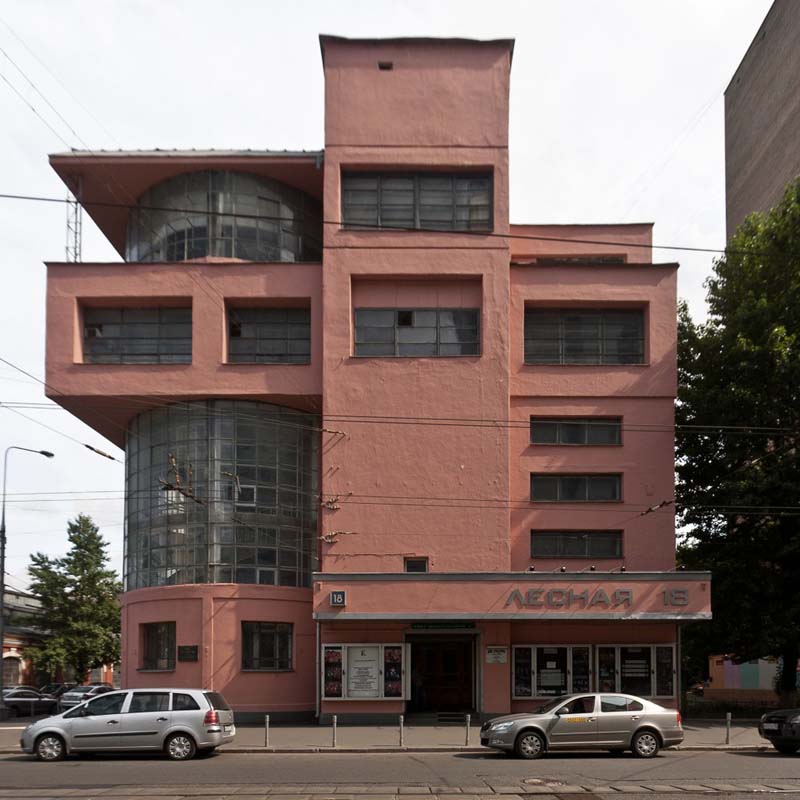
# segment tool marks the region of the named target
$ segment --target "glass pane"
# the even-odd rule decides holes
[[[614,532],[593,532],[588,536],[589,550],[588,555],[592,557],[601,558],[606,558],[621,557],[622,553],[622,534],[619,530]]]
[[[590,420],[588,426],[587,444],[596,445],[615,445],[620,443],[621,423],[609,421],[610,422],[592,421]]]
[[[616,501],[620,499],[620,480],[619,476],[613,475],[607,476],[589,476],[589,487],[588,500],[593,501],[601,502],[604,501]]]
[[[597,690],[603,692],[616,691],[616,674],[617,670],[616,659],[616,652],[614,647],[597,647],[598,669],[598,685]]]
[[[538,475],[531,475],[531,500],[535,502],[540,501],[558,501],[558,478]]]
[[[561,554],[561,536],[557,533],[551,533],[537,532],[531,531],[531,553],[532,557],[555,557]]]
[[[558,423],[553,421],[538,420],[531,418],[531,442],[534,444],[556,444],[558,441]]]
[[[394,309],[355,309],[355,322],[356,326],[384,327],[394,327],[395,323],[395,313]]]
[[[572,692],[586,692],[590,691],[591,660],[589,647],[572,647]]]
[[[586,424],[582,422],[574,421],[576,422],[562,421],[559,426],[559,440],[561,444],[568,444],[581,445],[586,443]]]
[[[536,647],[536,696],[557,696],[567,693],[567,647]]]
[[[673,648],[670,646],[656,646],[656,696],[674,696],[674,675]]]
[[[383,676],[384,678],[384,697],[393,697],[398,698],[402,697],[402,647],[398,646],[385,646],[384,651]]]
[[[533,697],[533,690],[532,677],[533,673],[532,650],[527,647],[519,647],[514,649],[514,688],[513,692],[515,697]]]
[[[343,690],[342,649],[338,647],[328,647],[324,647],[323,680],[324,697],[333,698],[341,698],[343,695]]]
[[[584,476],[562,476],[559,480],[559,501],[564,502],[584,502],[587,498],[587,478]]]
[[[648,696],[652,693],[651,682],[651,647],[621,647],[620,652],[620,690],[626,693],[642,696]]]

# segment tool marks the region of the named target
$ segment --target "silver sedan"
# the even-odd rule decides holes
[[[621,694],[599,694],[585,693],[558,697],[544,704],[533,712],[497,717],[481,726],[481,745],[515,754],[519,757],[529,759],[539,758],[550,750],[573,749],[600,749],[615,753],[631,750],[637,757],[653,758],[661,748],[679,744],[684,738],[680,713],[673,709],[667,709],[643,698]]]

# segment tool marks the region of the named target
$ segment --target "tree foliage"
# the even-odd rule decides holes
[[[90,517],[82,514],[68,524],[69,551],[63,558],[52,558],[40,552],[32,555],[28,572],[31,578],[31,591],[42,602],[44,625],[48,633],[40,645],[27,648],[26,653],[38,669],[54,674],[60,669],[73,667],[77,681],[82,679],[90,669],[117,662],[119,658],[120,611],[117,598],[122,588],[115,572],[107,568],[107,545]]]
[[[714,621],[708,634],[708,646],[743,660],[771,654],[783,656],[785,664],[796,664],[800,639],[800,455],[797,448],[800,429],[800,179],[789,185],[781,203],[767,214],[753,214],[737,229],[724,256],[715,262],[712,277],[707,281],[709,317],[705,324],[694,324],[684,304],[679,310],[679,398],[676,421],[684,428],[678,439],[678,499],[684,524],[691,526],[691,537],[678,555],[687,566],[713,569],[712,594]],[[794,670],[785,670],[781,690],[789,693],[794,687]]]

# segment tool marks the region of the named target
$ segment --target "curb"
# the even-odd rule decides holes
[[[218,749],[218,753],[243,754],[366,754],[407,753],[488,753],[493,751],[488,747],[448,746],[430,747],[396,746],[385,746],[357,747],[290,747],[284,748],[256,746],[223,746]],[[678,745],[666,749],[687,752],[761,752],[773,750],[772,745]],[[0,755],[11,755],[22,754],[21,748],[0,748]]]

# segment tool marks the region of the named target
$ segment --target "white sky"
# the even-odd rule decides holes
[[[24,71],[82,140],[82,144],[0,52],[0,71],[71,146],[92,148],[228,148],[317,149],[323,146],[323,84],[318,33],[355,37],[450,36],[516,39],[511,88],[511,221],[517,223],[655,221],[655,243],[716,247],[725,245],[723,91],[770,6],[771,0],[440,0],[426,2],[337,0],[321,1],[169,0],[0,0],[0,46]],[[82,511],[91,514],[109,541],[114,565],[121,568],[123,466],[100,458],[63,437],[0,408],[0,450],[11,444],[56,451],[55,460],[12,451],[7,506],[9,584],[24,587],[29,554],[37,549],[57,556],[66,550],[66,521]],[[45,260],[64,260],[65,207],[0,199],[0,356],[44,377]],[[64,197],[65,189],[47,162],[47,154],[67,148],[0,78],[0,192]],[[679,289],[697,315],[704,315],[703,282],[711,268],[711,256],[658,253],[654,260],[681,261]],[[122,453],[63,410],[33,410],[24,414],[122,457]],[[0,401],[44,401],[42,387],[0,363]],[[92,223],[84,217],[83,261],[119,260]],[[21,503],[20,492],[46,493]]]

